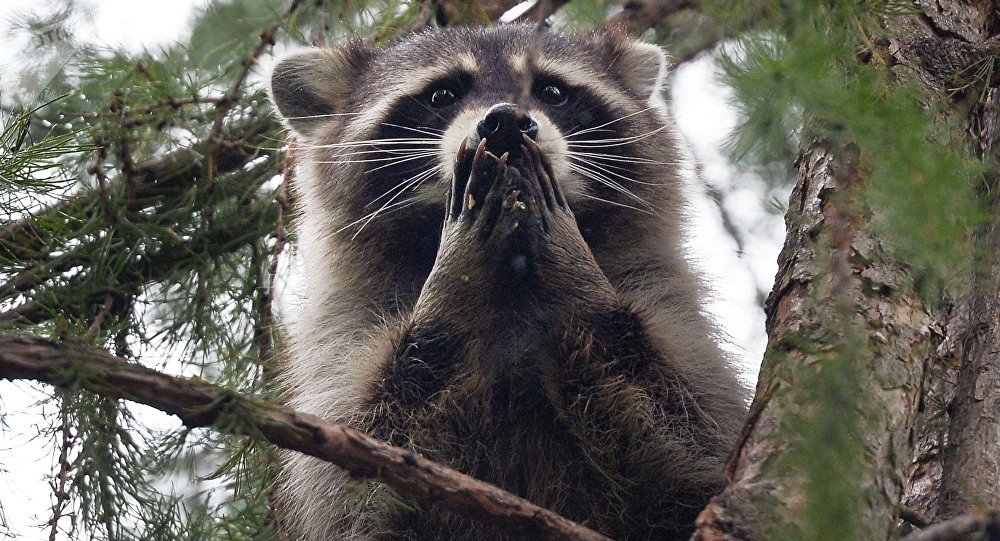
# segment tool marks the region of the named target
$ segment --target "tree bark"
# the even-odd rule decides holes
[[[859,395],[866,397],[867,431],[863,440],[866,460],[857,464],[863,484],[856,487],[856,498],[867,503],[858,507],[875,538],[887,538],[893,529],[904,488],[900,472],[907,471],[913,451],[909,435],[919,416],[928,365],[937,361],[936,349],[944,335],[943,319],[921,300],[905,268],[893,263],[878,240],[855,228],[839,192],[854,172],[843,174],[832,149],[819,145],[806,151],[792,195],[785,245],[779,257],[778,281],[766,304],[769,341],[749,421],[728,473],[732,483],[702,512],[696,539],[775,539],[785,527],[798,528],[795,503],[805,497],[804,479],[784,465],[800,451],[799,442],[788,440],[794,416],[813,406],[813,397],[802,388],[829,364],[848,362],[831,347],[815,347],[833,342],[852,326],[854,334],[868,337],[862,359],[857,359]],[[850,252],[830,255],[825,251],[839,243]],[[848,416],[859,413],[848,408],[842,414]],[[838,259],[846,268],[836,269]]]
[[[943,296],[929,299],[904,263],[894,259],[890,248],[870,233],[873,217],[854,200],[858,186],[877,181],[854,168],[850,150],[819,142],[803,149],[786,221],[787,233],[775,286],[766,304],[769,342],[747,428],[729,466],[730,484],[700,515],[695,540],[766,540],[804,532],[803,502],[809,497],[808,480],[795,469],[803,444],[794,435],[812,408],[830,406],[803,391],[812,377],[854,372],[853,383],[866,403],[850,409],[848,402],[840,414],[862,418],[861,459],[853,463],[860,531],[847,535],[834,533],[832,538],[887,539],[898,537],[907,522],[917,526],[1000,504],[1000,236],[996,221],[1000,206],[993,200],[989,221],[975,233],[978,243],[975,277],[951,276]],[[971,117],[964,117],[963,96],[953,90],[954,77],[994,52],[998,27],[991,1],[943,0],[920,2],[926,13],[884,18],[887,36],[882,53],[899,79],[916,85],[926,94],[953,106],[943,113],[969,126],[971,148],[990,160],[997,132],[996,87],[987,89]],[[844,335],[856,336],[860,348],[845,347]],[[837,456],[831,456],[830,468],[838,468]],[[984,192],[996,190],[991,178]],[[835,372],[838,362],[847,370]]]
[[[981,256],[969,298],[964,307],[967,311],[965,327],[956,345],[955,357],[961,359],[956,395],[950,409],[950,423],[948,429],[948,443],[944,449],[941,503],[937,514],[945,518],[952,517],[979,506],[1000,507],[1000,327],[1000,221],[1000,199],[996,198],[997,178],[988,180],[988,196],[993,199],[989,208],[991,220],[977,234],[977,248]],[[994,89],[987,98],[988,132],[993,132],[997,119],[997,111],[994,104],[997,95]],[[997,150],[990,140],[984,150],[995,159]]]

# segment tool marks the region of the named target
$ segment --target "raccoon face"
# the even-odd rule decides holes
[[[271,78],[271,97],[310,161],[318,166],[316,196],[326,198],[326,204],[340,207],[340,230],[359,230],[404,208],[441,208],[462,141],[473,147],[486,138],[487,149],[497,155],[517,151],[524,136],[534,139],[546,154],[575,213],[608,205],[639,211],[654,210],[649,202],[663,200],[652,192],[675,180],[672,173],[665,178],[663,164],[673,164],[673,140],[667,130],[660,93],[665,73],[665,56],[660,48],[607,33],[577,38],[546,32],[533,42],[533,26],[514,25],[484,28],[456,28],[418,34],[381,50],[350,41],[333,49],[308,49],[284,58],[276,65]],[[528,47],[538,47],[531,62],[525,57]]]

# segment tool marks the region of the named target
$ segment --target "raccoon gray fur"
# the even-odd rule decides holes
[[[713,328],[701,312],[702,288],[682,254],[684,206],[675,138],[661,98],[666,59],[660,48],[608,32],[575,38],[545,31],[530,63],[526,58],[534,27],[514,25],[427,31],[379,49],[354,41],[329,49],[307,49],[278,61],[271,78],[271,97],[293,134],[299,211],[297,229],[303,302],[286,319],[290,353],[282,378],[290,407],[356,427],[515,493],[618,540],[686,539],[697,513],[723,485],[723,467],[745,415],[746,392],[713,339]],[[285,513],[303,539],[502,540],[509,536],[426,502],[411,502],[378,483],[354,481],[338,468],[302,455],[286,454],[282,487]],[[524,81],[530,81],[531,93],[516,106]]]

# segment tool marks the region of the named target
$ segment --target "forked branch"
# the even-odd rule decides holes
[[[62,387],[82,388],[100,395],[131,400],[177,416],[189,427],[214,426],[221,431],[260,437],[280,447],[304,453],[338,465],[358,476],[379,479],[399,492],[420,500],[437,502],[451,510],[476,520],[490,523],[508,533],[533,538],[569,541],[610,541],[608,538],[501,489],[430,461],[411,451],[389,445],[352,428],[264,403],[203,382],[169,376],[92,348],[31,337],[0,335],[0,378],[9,380],[30,379]]]

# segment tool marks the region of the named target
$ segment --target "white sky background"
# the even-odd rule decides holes
[[[744,253],[740,258],[735,241],[724,231],[717,206],[705,196],[701,180],[691,179],[692,213],[690,230],[692,258],[702,270],[714,296],[708,307],[732,342],[726,347],[738,359],[746,381],[752,386],[766,342],[763,314],[757,299],[759,291],[770,291],[776,269],[776,257],[784,237],[783,219],[765,211],[765,200],[776,195],[781,202],[787,201],[787,193],[775,193],[761,180],[735,171],[725,158],[722,146],[738,119],[727,103],[727,90],[715,83],[714,67],[708,58],[684,64],[673,76],[672,108],[682,133],[689,139],[691,150],[700,165],[702,179],[724,194],[722,203],[743,235]],[[0,410],[6,413],[7,426],[0,426],[0,502],[11,534],[28,541],[47,540],[47,530],[42,524],[50,518],[51,492],[46,479],[55,461],[50,441],[36,435],[39,426],[44,426],[41,407],[34,405],[51,390],[44,386],[0,382]],[[160,45],[186,38],[196,9],[207,4],[206,0],[91,0],[83,3],[93,7],[91,20],[81,21],[77,37],[97,44],[134,50],[155,49]],[[45,0],[0,0],[0,51],[19,50],[7,35],[12,15],[19,11],[44,9]],[[14,72],[33,59],[15,55],[0,56],[0,93],[10,92]],[[141,419],[159,427],[173,423],[160,413],[141,411]]]

